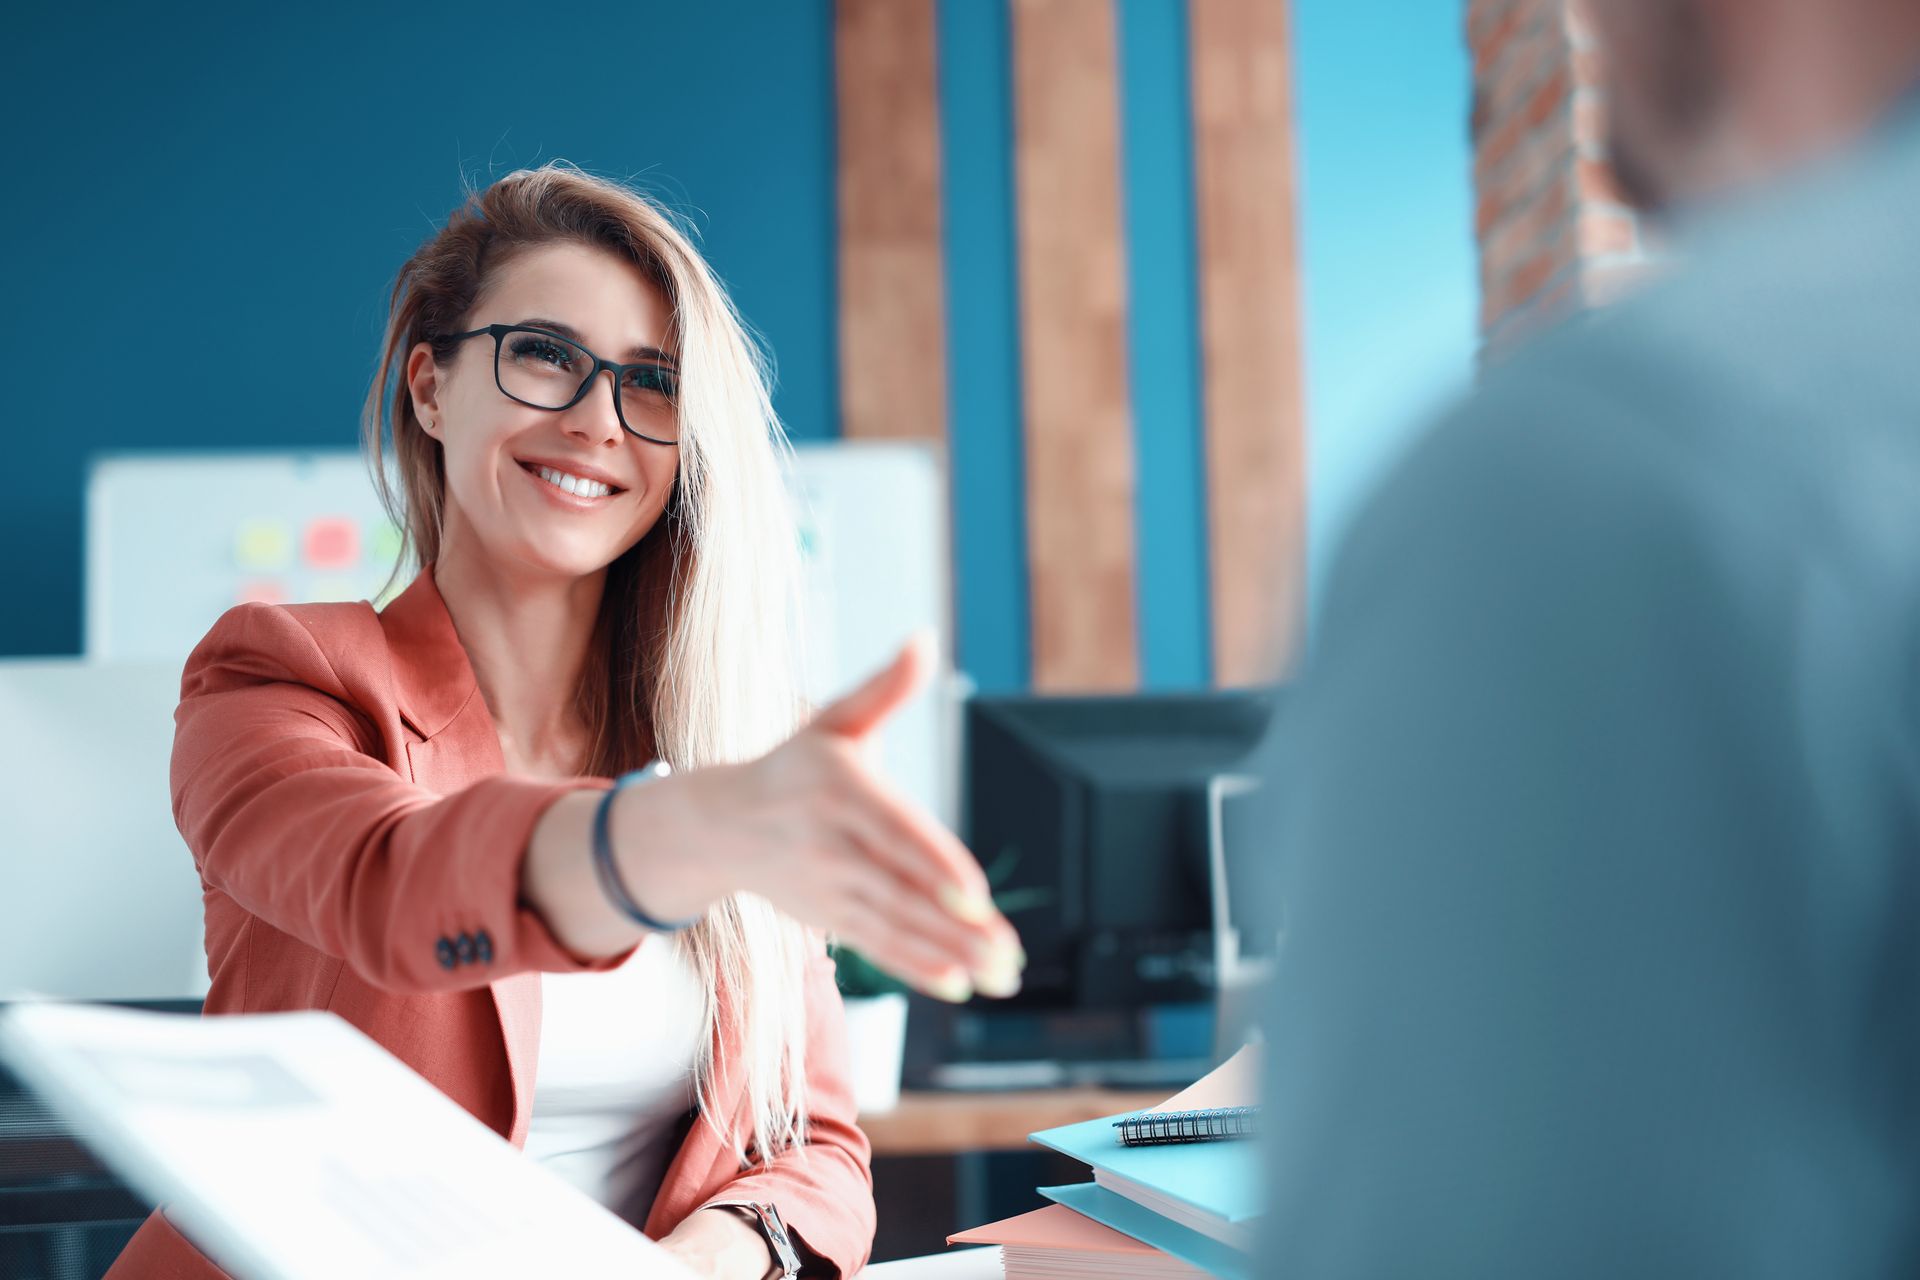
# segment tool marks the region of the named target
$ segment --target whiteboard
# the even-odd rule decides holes
[[[361,453],[345,450],[124,452],[95,455],[87,487],[85,644],[87,658],[105,662],[166,662],[178,667],[224,609],[245,600],[292,602],[366,599],[379,609],[413,579],[411,570],[386,583],[399,554],[399,534],[384,517]],[[833,698],[882,665],[909,633],[931,627],[940,653],[934,687],[901,710],[881,733],[880,764],[901,791],[951,826],[956,814],[957,766],[946,477],[941,451],[918,442],[839,441],[796,445],[788,482],[803,561],[803,691],[815,704]]]

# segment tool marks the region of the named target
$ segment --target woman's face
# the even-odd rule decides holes
[[[494,382],[495,339],[482,333],[461,343],[450,366],[435,367],[427,343],[418,343],[409,357],[408,376],[417,418],[443,449],[447,485],[442,554],[481,554],[496,562],[575,578],[601,570],[638,542],[654,525],[670,496],[678,465],[678,446],[644,440],[623,429],[612,400],[613,375],[602,371],[589,393],[567,410],[548,411],[509,399]],[[576,330],[580,344],[605,360],[631,363],[640,347],[665,351],[669,313],[663,293],[628,261],[598,248],[558,243],[527,251],[503,268],[462,327],[476,329],[494,323],[558,321]],[[614,486],[610,495],[579,497],[556,487],[538,472],[542,466]],[[678,367],[670,350],[665,363]]]

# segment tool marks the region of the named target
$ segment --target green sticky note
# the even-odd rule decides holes
[[[398,559],[401,553],[402,541],[400,532],[389,520],[379,519],[368,527],[368,558],[373,565],[384,570],[391,567]]]

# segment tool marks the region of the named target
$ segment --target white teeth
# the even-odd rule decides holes
[[[536,465],[535,470],[540,477],[552,484],[578,496],[591,497],[609,496],[613,489],[606,484],[571,475],[552,468]]]

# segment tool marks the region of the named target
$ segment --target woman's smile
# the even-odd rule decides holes
[[[564,509],[576,511],[591,510],[607,504],[627,491],[613,488],[601,482],[585,479],[559,469],[530,462],[519,462],[518,466],[532,484],[546,496],[547,500]]]

